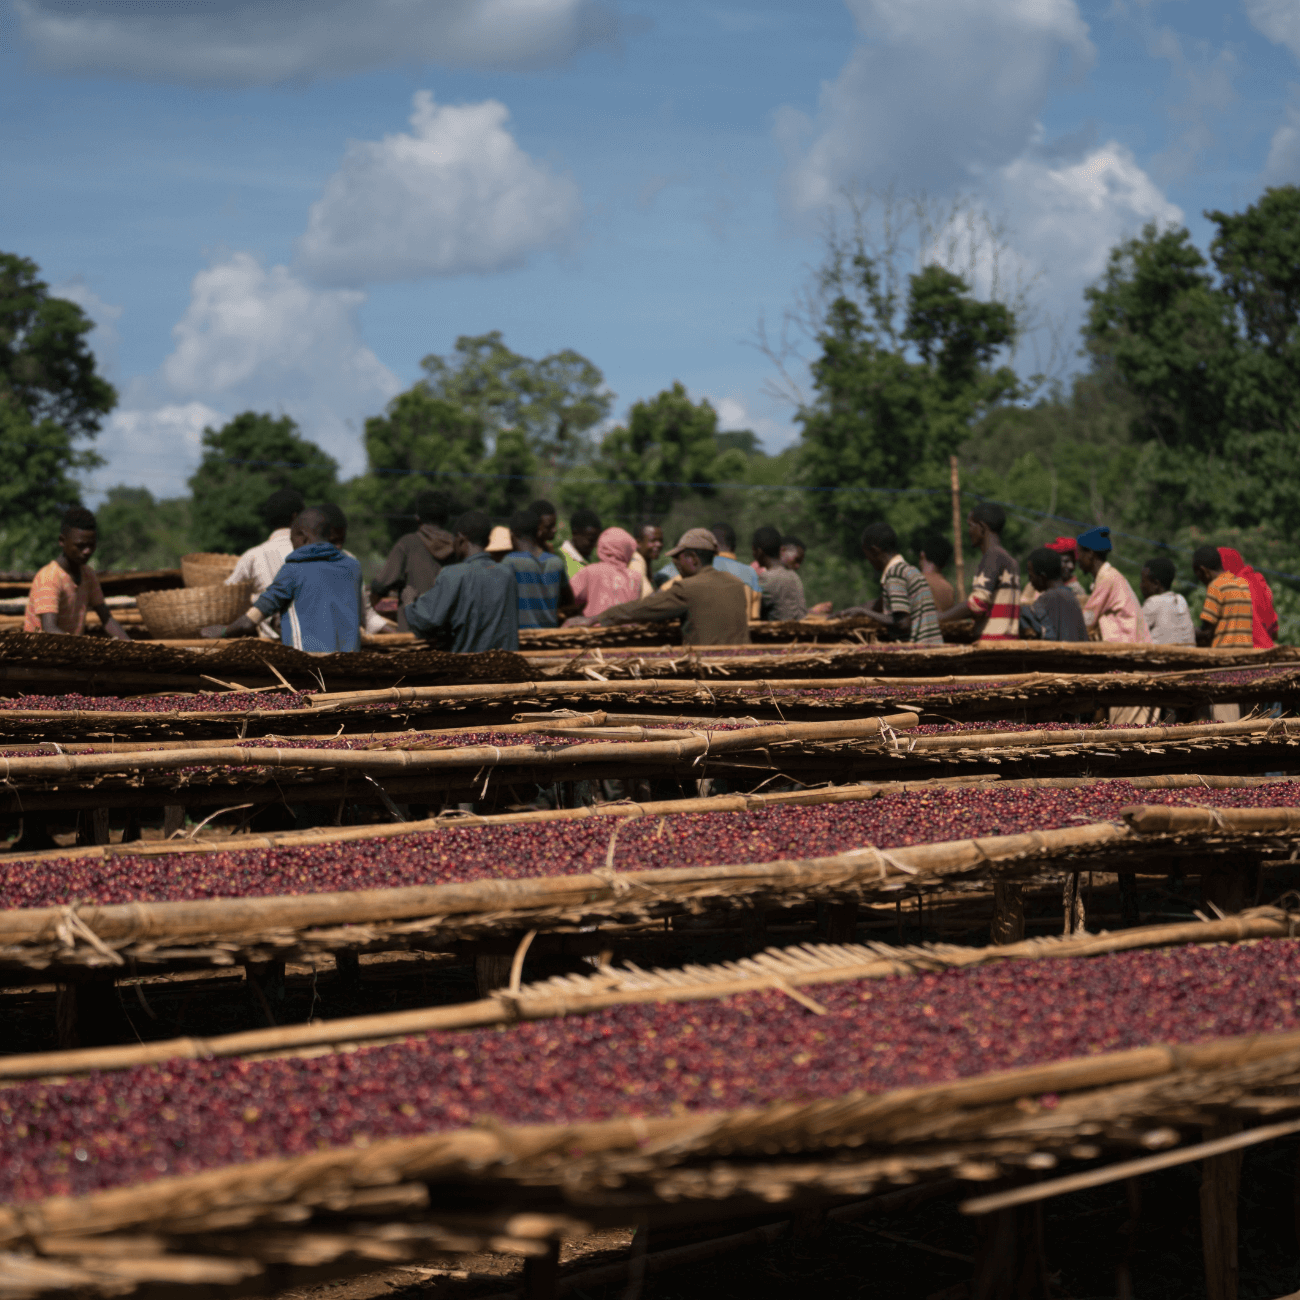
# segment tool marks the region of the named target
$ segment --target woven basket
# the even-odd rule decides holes
[[[204,626],[230,623],[247,611],[251,603],[255,583],[208,585],[142,593],[137,598],[141,617],[151,636],[157,639],[196,639]]]
[[[221,584],[225,582],[240,561],[238,556],[215,553],[194,553],[181,557],[181,567],[185,588],[195,588]]]

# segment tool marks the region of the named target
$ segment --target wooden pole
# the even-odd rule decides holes
[[[953,546],[955,577],[955,592],[958,602],[966,598],[965,588],[964,557],[962,537],[962,519],[960,497],[960,480],[958,458],[953,454],[950,459],[953,531]]]
[[[1237,1149],[1212,1156],[1203,1162],[1200,1195],[1203,1252],[1208,1300],[1238,1300],[1238,1206],[1242,1151]],[[1241,1131],[1241,1120],[1229,1120],[1205,1132],[1206,1139],[1231,1137]]]

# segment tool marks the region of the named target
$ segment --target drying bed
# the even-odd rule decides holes
[[[1299,1028],[1300,948],[1291,940],[1136,951],[1089,959],[1004,963],[971,969],[822,985],[815,990],[819,1016],[781,991],[767,991],[697,1002],[623,1004],[581,1016],[488,1029],[436,1033],[358,1052],[274,1059],[175,1060],[106,1075],[16,1084],[0,1092],[0,1123],[7,1159],[0,1173],[0,1200],[16,1203],[94,1191],[274,1156],[289,1156],[480,1125],[485,1118],[516,1125],[682,1116],[932,1085],[994,1072],[1164,1044],[1184,1045]]]
[[[1279,808],[1300,806],[1300,781],[1286,780],[1238,788],[1157,790],[1122,780],[1103,781],[1081,788],[955,787],[884,793],[865,801],[641,818],[611,824],[604,818],[455,827],[389,837],[287,847],[232,849],[173,854],[0,860],[0,908],[7,910],[67,905],[262,897],[572,875],[604,869],[635,871],[827,856],[871,845],[881,849],[1064,828],[1118,819],[1121,810],[1134,804],[1223,808]]]
[[[10,711],[132,713],[216,712],[221,713],[241,713],[251,710],[293,710],[307,708],[312,692],[268,691],[227,691],[221,692],[184,693],[125,698],[114,696],[87,696],[76,693],[53,695],[25,695],[0,698],[0,710]]]

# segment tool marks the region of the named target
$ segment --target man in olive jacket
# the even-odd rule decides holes
[[[613,606],[594,619],[570,620],[570,623],[606,625],[625,623],[682,620],[682,640],[684,645],[740,645],[749,643],[746,588],[742,581],[713,567],[718,542],[711,531],[696,527],[685,532],[676,547],[669,552],[682,579],[646,598]]]

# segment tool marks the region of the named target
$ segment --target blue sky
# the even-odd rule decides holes
[[[928,195],[934,206],[964,194],[1005,228],[1003,264],[1028,280],[1039,315],[1074,349],[1082,287],[1099,273],[1110,245],[1150,220],[1187,223],[1204,242],[1203,208],[1240,209],[1267,184],[1300,181],[1300,0],[803,0],[761,0],[731,7],[635,0],[214,0],[0,0],[0,248],[35,258],[50,284],[81,302],[100,324],[93,341],[122,398],[100,441],[109,464],[90,478],[92,496],[113,483],[143,483],[162,495],[183,491],[203,426],[248,408],[289,412],[351,472],[361,469],[360,423],[418,376],[421,356],[450,350],[457,335],[500,328],[513,348],[533,356],[572,346],[601,366],[622,412],[676,380],[718,405],[726,426],[755,428],[773,451],[793,438],[792,408],[770,394],[775,369],[753,342],[759,317],[778,322],[820,261],[822,225],[847,191]]]

